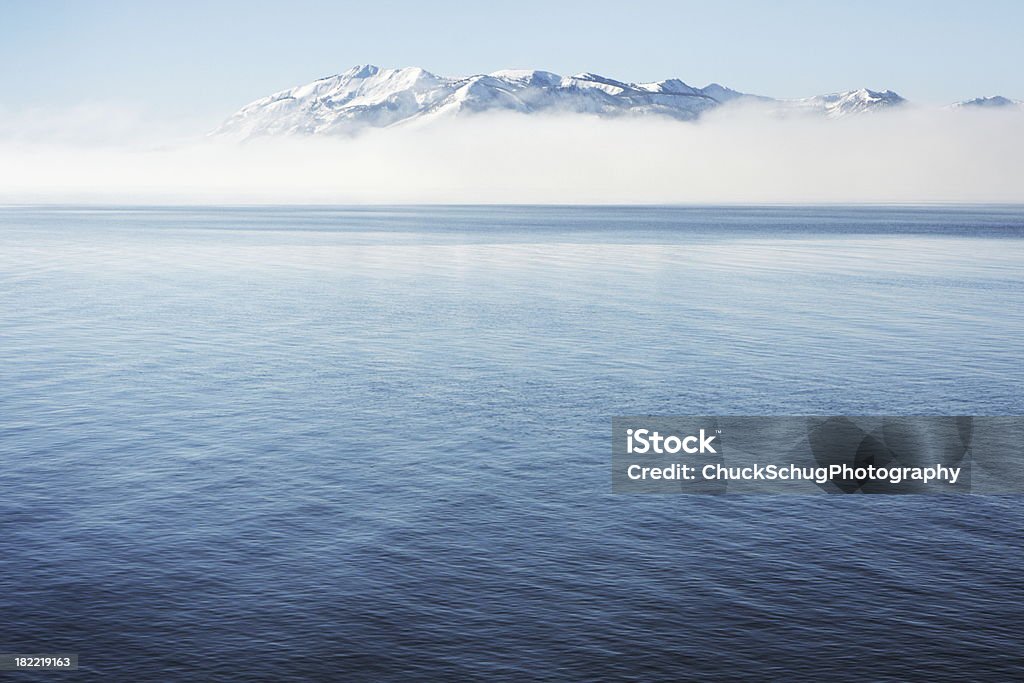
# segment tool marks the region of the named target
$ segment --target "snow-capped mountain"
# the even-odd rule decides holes
[[[872,111],[904,104],[906,100],[895,92],[888,90],[880,92],[862,88],[857,90],[821,95],[805,99],[782,101],[784,105],[798,109],[806,109],[816,112],[820,112],[830,118],[838,118],[854,114]]]
[[[955,103],[951,106],[955,108],[997,108],[1012,107],[1024,109],[1024,101],[1014,100],[998,95],[994,96],[980,97]]]
[[[732,102],[770,103],[775,110],[814,112],[833,118],[901,104],[905,100],[892,91],[877,92],[865,89],[789,101],[745,94],[714,83],[699,89],[676,78],[646,83],[627,83],[589,72],[568,76],[534,70],[506,70],[460,78],[441,77],[417,67],[386,69],[371,65],[359,65],[343,73],[273,94],[244,106],[211,134],[241,139],[260,136],[350,133],[366,127],[383,127],[461,114],[500,110],[524,113],[547,112],[583,113],[602,116],[657,115],[691,121],[710,109]]]

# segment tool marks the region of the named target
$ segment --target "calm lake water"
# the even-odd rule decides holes
[[[1019,678],[1024,616],[1024,519],[1020,497],[641,497],[610,494],[610,418],[629,414],[1024,414],[1024,210],[1017,208],[461,208],[243,209],[5,208],[0,217],[0,652],[77,652],[80,672],[38,675],[49,680],[607,680],[634,674],[640,679],[1007,680]]]

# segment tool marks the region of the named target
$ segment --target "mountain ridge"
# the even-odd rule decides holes
[[[337,134],[352,134],[364,129],[389,127],[453,116],[493,111],[506,111],[527,114],[546,112],[585,114],[605,117],[651,115],[689,121],[723,105],[744,102],[764,104],[776,115],[804,114],[836,119],[903,106],[907,100],[892,90],[857,89],[798,99],[779,99],[737,91],[715,82],[698,88],[676,78],[639,83],[623,81],[588,71],[568,76],[538,69],[507,69],[461,77],[442,77],[420,67],[384,68],[370,64],[358,64],[346,71],[268,95],[244,106],[209,134],[243,140],[251,137]]]

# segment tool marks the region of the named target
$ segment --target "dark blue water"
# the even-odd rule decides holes
[[[0,652],[78,652],[82,670],[39,679],[154,680],[677,680],[1009,680],[1020,677],[1024,517],[1020,497],[634,497],[610,494],[610,417],[633,414],[1021,414],[1024,409],[1024,212],[1016,208],[490,208],[418,209],[2,209],[0,228]]]

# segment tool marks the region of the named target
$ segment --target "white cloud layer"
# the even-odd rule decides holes
[[[694,124],[650,117],[613,120],[574,116],[479,115],[417,127],[371,130],[353,138],[267,139],[241,144],[206,139],[166,144],[143,143],[136,119],[79,111],[77,120],[42,119],[27,130],[12,116],[0,117],[0,187],[0,202],[225,203],[702,203],[783,202],[1024,202],[1024,112],[906,109],[829,121],[812,117],[780,118],[747,109],[724,107]],[[130,119],[132,135],[116,134]]]

